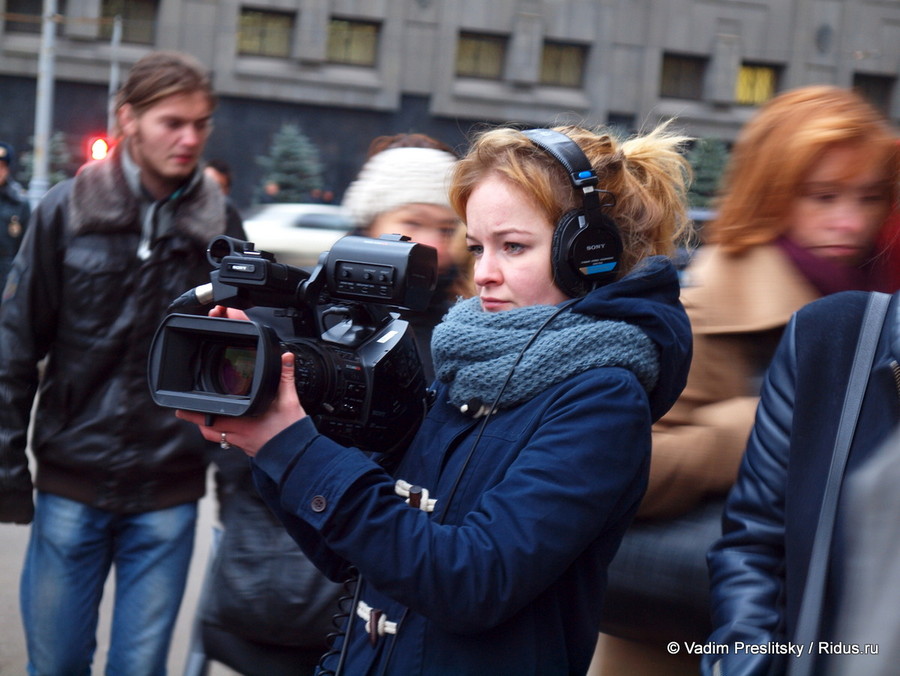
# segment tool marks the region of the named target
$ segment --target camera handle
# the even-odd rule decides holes
[[[356,347],[360,345],[383,326],[391,319],[391,315],[384,307],[356,304],[334,305],[322,311],[320,315],[321,329],[320,333],[323,340],[348,347]],[[328,320],[336,317],[343,319],[329,325]]]

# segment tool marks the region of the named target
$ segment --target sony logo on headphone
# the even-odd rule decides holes
[[[592,251],[598,249],[603,249],[606,247],[606,243],[600,243],[596,244],[587,245],[585,250]]]

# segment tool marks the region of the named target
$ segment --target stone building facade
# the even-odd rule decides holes
[[[249,203],[260,173],[252,158],[266,152],[272,132],[286,121],[297,123],[318,145],[327,169],[326,181],[340,193],[358,168],[372,136],[400,131],[424,131],[462,148],[467,134],[482,123],[514,122],[540,126],[568,120],[636,129],[673,116],[689,135],[732,139],[757,105],[779,91],[813,82],[859,88],[894,121],[900,120],[900,93],[896,83],[900,61],[900,0],[127,0],[57,0],[54,127],[77,139],[104,125],[112,62],[125,69],[149,49],[177,49],[193,53],[212,68],[222,101],[209,151],[235,166],[238,203]],[[0,119],[0,136],[24,147],[33,128],[34,97],[40,42],[39,0],[0,0],[0,96],[6,103]],[[117,46],[113,41],[115,15],[122,17],[122,40]]]

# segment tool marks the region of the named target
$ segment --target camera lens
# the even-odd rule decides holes
[[[235,396],[247,396],[251,391],[257,355],[257,350],[255,346],[218,345],[211,351],[206,369],[207,380],[217,393]]]

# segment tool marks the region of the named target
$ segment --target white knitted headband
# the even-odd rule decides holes
[[[369,226],[378,215],[407,204],[420,203],[450,207],[448,193],[450,174],[457,160],[452,154],[440,150],[428,148],[396,148],[383,151],[370,158],[362,168],[357,178],[348,188],[343,199],[343,205],[352,217],[357,227],[364,228]]]

